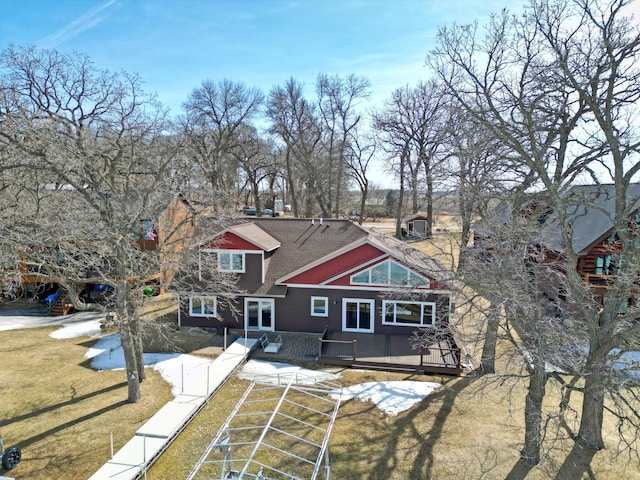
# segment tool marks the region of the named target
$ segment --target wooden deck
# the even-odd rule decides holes
[[[337,365],[394,371],[408,371],[429,374],[442,374],[459,376],[462,372],[460,347],[456,343],[454,337],[444,338],[428,346],[415,350],[409,342],[409,337],[404,335],[374,334],[342,332],[327,332],[319,341],[319,349],[318,362],[322,364]]]

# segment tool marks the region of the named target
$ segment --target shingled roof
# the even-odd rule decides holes
[[[252,222],[281,243],[281,247],[274,251],[269,260],[263,288],[269,288],[274,285],[277,280],[303,267],[332,254],[336,251],[348,245],[363,243],[368,235],[367,231],[348,220],[316,219],[312,221],[308,219],[276,218],[254,218]]]
[[[368,230],[348,220],[330,219],[311,219],[256,217],[249,221],[242,219],[225,231],[259,232],[257,239],[270,238],[269,245],[280,243],[265,260],[266,272],[264,283],[252,285],[244,284],[243,288],[253,295],[283,295],[286,291],[286,286],[277,284],[277,281],[308,266],[328,260],[337,254],[367,243],[394,257],[418,271],[431,277],[446,281],[450,279],[443,274],[446,270],[436,261],[418,250],[391,236],[375,230]]]
[[[573,233],[573,239],[572,246],[574,253],[581,254],[588,250],[592,245],[608,235],[614,227],[613,220],[613,215],[615,211],[615,200],[616,190],[614,184],[602,184],[598,185],[578,185],[571,188],[567,193],[567,202]],[[560,242],[559,229],[554,226],[554,219],[552,214],[546,224],[548,228],[543,229],[547,239],[546,244],[553,248],[559,248]],[[640,208],[640,184],[630,184],[627,193],[628,211],[632,212]]]

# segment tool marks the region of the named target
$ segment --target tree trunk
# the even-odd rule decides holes
[[[481,359],[480,372],[483,374],[491,374],[495,373],[495,358],[499,320],[498,313],[494,304],[491,304],[490,309],[490,313],[487,318],[487,323],[485,336]]]
[[[362,196],[361,198],[360,213],[358,221],[358,225],[362,225],[364,220],[365,215],[366,201],[368,193],[368,186],[369,185],[365,184],[362,189],[361,192]]]
[[[411,194],[412,208],[412,214],[416,214],[419,210],[418,197],[418,172],[417,168],[411,172],[411,181],[412,185],[411,186],[412,190]]]
[[[545,394],[547,378],[544,362],[538,359],[534,359],[535,363],[529,373],[529,386],[525,404],[525,435],[524,446],[521,452],[521,458],[527,463],[531,465],[537,465],[540,461],[540,454],[542,438],[542,405]]]
[[[604,409],[605,391],[602,377],[599,368],[588,368],[590,363],[592,366],[597,360],[590,362],[592,355],[590,352],[586,370],[588,373],[585,377],[585,381],[580,426],[577,440],[577,444],[586,449],[599,450],[604,449],[604,443],[602,435],[603,415]],[[597,357],[596,352],[593,357]]]
[[[134,340],[130,327],[126,321],[121,320],[120,329],[121,342],[124,354],[125,360],[127,380],[128,390],[128,394],[127,401],[130,403],[135,403],[141,399],[141,395],[139,379],[139,375],[135,353]]]
[[[295,182],[291,155],[288,145],[287,150],[285,156],[285,163],[287,175],[287,181],[289,189],[289,197],[292,204],[292,208],[294,216],[297,217],[299,216],[299,210],[297,194],[296,188],[294,184]]]
[[[400,171],[400,181],[399,196],[398,203],[396,211],[396,230],[395,235],[397,239],[402,239],[402,215],[404,199],[404,176],[405,156],[404,152],[401,156]]]
[[[433,177],[431,173],[427,172],[426,180],[427,190],[427,217],[426,234],[427,238],[432,238],[433,234]]]
[[[146,374],[144,366],[144,348],[142,335],[140,330],[139,320],[134,310],[129,317],[128,322],[131,326],[132,337],[133,341],[136,363],[136,367],[138,374],[138,379],[140,383],[144,382],[146,379]]]
[[[251,182],[252,188],[255,193],[255,199],[256,215],[258,216],[262,216],[262,207],[261,202],[259,197],[258,184],[256,180],[251,178]]]

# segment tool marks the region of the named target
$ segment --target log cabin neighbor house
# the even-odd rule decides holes
[[[409,338],[418,328],[447,333],[451,314],[452,274],[436,261],[420,251],[384,233],[366,229],[348,220],[281,218],[262,218],[235,222],[220,232],[211,231],[210,239],[199,246],[201,255],[216,255],[219,270],[237,273],[237,316],[224,308],[218,308],[215,286],[201,280],[200,291],[180,300],[179,326],[190,327],[245,329],[254,334],[274,332],[301,332],[316,333],[324,338],[333,334],[385,335],[405,338],[404,347],[410,351]]]
[[[601,298],[617,274],[616,256],[620,251],[621,245],[616,235],[612,217],[613,217],[616,195],[615,184],[602,184],[600,185],[583,185],[572,187],[569,194],[577,200],[572,213],[572,227],[573,233],[572,248],[579,258],[577,268],[579,274],[590,287],[596,296]],[[627,223],[630,229],[637,231],[640,225],[640,184],[630,184],[627,193],[627,200],[630,204],[630,215]],[[550,235],[548,245],[549,250],[557,250],[557,238]],[[639,291],[629,292],[629,302],[635,302],[634,298]]]
[[[616,193],[614,184],[601,184],[597,185],[575,185],[566,192],[566,200],[572,232],[572,243],[571,248],[578,258],[577,272],[591,289],[595,296],[601,298],[617,274],[616,255],[620,250],[620,244],[616,236],[613,220]],[[518,214],[525,217],[533,216],[539,227],[537,245],[544,253],[544,258],[535,263],[552,265],[566,274],[561,245],[560,231],[557,225],[557,220],[553,211],[539,206],[534,199]],[[640,184],[630,184],[627,193],[627,201],[630,202],[628,225],[630,229],[637,231],[640,226]],[[492,234],[480,225],[474,236],[474,247],[487,248],[482,246]],[[561,286],[550,277],[551,281],[546,287],[549,291],[551,297],[563,297]],[[629,292],[629,301],[634,302],[638,292]]]

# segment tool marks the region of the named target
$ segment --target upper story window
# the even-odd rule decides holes
[[[240,252],[222,251],[218,251],[218,268],[220,271],[242,273],[245,271],[245,262],[244,253]]]
[[[387,260],[368,269],[351,276],[351,284],[376,285],[391,285],[410,286],[428,288],[430,287],[430,280],[391,260]]]
[[[612,255],[601,254],[603,255],[595,255],[595,268],[594,273],[598,275],[615,275],[619,273],[620,268],[620,264],[619,259],[612,259]]]

